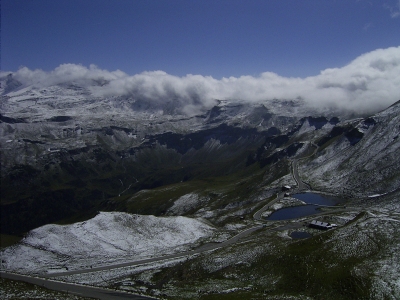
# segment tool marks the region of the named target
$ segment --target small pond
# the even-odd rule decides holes
[[[306,232],[299,231],[295,231],[290,234],[290,236],[291,238],[296,239],[303,239],[312,237],[312,235],[310,233]]]
[[[279,209],[266,218],[268,220],[282,220],[293,219],[311,215],[315,214],[320,212],[319,207],[322,206],[333,206],[339,203],[341,201],[333,197],[312,193],[301,193],[292,195],[292,197],[300,200],[308,204],[306,205],[296,206]]]
[[[300,194],[296,194],[292,195],[292,197],[300,200],[308,204],[312,204],[329,206],[333,206],[339,203],[339,199],[335,198],[331,196],[324,195],[313,193],[298,193]]]
[[[296,206],[284,208],[278,210],[274,212],[268,217],[267,216],[267,220],[282,220],[293,219],[302,217],[315,214],[321,211],[318,210],[319,207],[314,205],[303,205],[301,206]]]

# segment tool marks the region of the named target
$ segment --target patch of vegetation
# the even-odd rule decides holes
[[[331,236],[332,232],[289,245],[282,254],[275,258],[275,262],[272,266],[277,274],[282,276],[273,292],[274,295],[284,294],[297,295],[301,294],[319,298],[330,299],[364,299],[368,298],[371,285],[370,279],[355,275],[352,271],[355,266],[362,262],[363,258],[353,256],[346,259],[342,259],[333,253],[327,250],[323,243]]]
[[[22,238],[23,237],[10,235],[4,234],[0,234],[0,248],[7,247],[15,244],[19,242]]]
[[[91,210],[89,210],[89,211],[75,214],[71,217],[63,218],[65,219],[58,220],[55,222],[53,223],[60,225],[68,225],[73,224],[78,222],[82,222],[95,217],[97,214],[98,213]]]
[[[322,152],[323,150],[327,148],[331,145],[333,144],[339,139],[343,137],[343,134],[339,134],[341,135],[335,135],[337,136],[330,137],[324,140],[325,139],[321,139],[318,143],[319,147],[318,152]]]
[[[35,179],[40,173],[40,171],[28,165],[16,165],[7,172],[7,176],[2,177],[1,182],[1,190],[0,205],[14,203],[16,199],[29,195],[29,191],[26,187],[31,186]]]
[[[200,255],[174,266],[166,268],[156,272],[145,282],[137,282],[140,286],[144,286],[150,291],[157,290],[162,293],[166,293],[168,299],[190,299],[194,297],[198,299],[370,299],[373,275],[366,262],[377,256],[382,249],[378,247],[344,256],[340,254],[349,247],[354,250],[354,243],[358,238],[361,242],[366,235],[356,230],[358,222],[363,222],[365,214],[361,213],[351,222],[342,228],[347,231],[350,227],[352,236],[348,238],[341,238],[340,249],[332,251],[332,246],[338,246],[338,229],[334,231],[323,232],[311,238],[303,240],[282,239],[275,231],[262,229],[256,232],[250,237],[241,243]],[[372,237],[377,242],[381,241],[376,237]],[[131,280],[136,280],[134,275]]]
[[[263,133],[252,130],[244,131],[249,136],[238,138],[243,129],[219,127],[215,130],[201,134],[201,142],[179,135],[160,135],[136,148],[114,151],[111,145],[104,140],[105,136],[100,137],[97,146],[67,151],[63,150],[56,152],[44,153],[34,168],[28,165],[20,165],[2,174],[2,187],[1,232],[8,234],[22,234],[36,227],[49,223],[68,223],[74,220],[82,220],[90,218],[99,210],[111,211],[115,210],[143,214],[163,215],[176,199],[188,193],[195,193],[210,199],[210,209],[222,209],[228,205],[250,207],[253,196],[259,192],[259,187],[266,178],[262,176],[268,166],[261,168],[258,160],[248,164],[248,158],[255,153],[263,142]],[[271,180],[278,178],[282,172],[288,172],[287,165],[283,171],[280,167],[272,167],[269,175]],[[283,143],[287,139],[279,140],[275,143]],[[174,142],[178,143],[175,150]]]
[[[61,292],[51,290],[35,285],[23,282],[0,278],[0,298],[6,300],[32,299],[49,299],[72,300],[88,300],[93,298],[81,297]]]
[[[257,187],[262,182],[264,170],[259,169],[257,165],[253,165],[243,170],[226,176],[210,177],[202,179],[187,181],[163,186],[149,190],[143,190],[130,197],[116,197],[112,199],[119,210],[123,210],[131,213],[163,215],[173,204],[175,200],[182,196],[190,193],[194,193],[209,200],[207,205],[213,209],[217,209],[233,203],[247,201],[253,193],[257,191]],[[241,203],[241,207],[246,204]],[[195,212],[189,211],[188,214]]]

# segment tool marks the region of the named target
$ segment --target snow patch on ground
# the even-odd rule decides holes
[[[215,213],[217,212],[213,210],[212,211],[210,207],[204,207],[206,208],[202,208],[196,212],[195,217],[200,218],[209,219],[214,217],[218,214]]]
[[[213,254],[215,255],[205,257],[201,262],[202,266],[207,272],[212,273],[225,268],[229,266],[237,264],[241,264],[250,265],[256,258],[256,257],[260,255],[266,251],[266,245],[262,245],[255,247],[249,251],[244,251],[239,253],[237,252],[228,252],[230,251],[225,249],[220,252]]]
[[[400,121],[399,111],[400,107],[397,105],[373,116],[375,125],[368,125],[366,121],[358,120],[352,121],[350,125],[354,127],[360,134],[354,133],[355,130],[349,132],[335,140],[331,144],[317,152],[316,157],[309,161],[299,165],[299,172],[302,179],[310,183],[315,188],[321,189],[338,193],[350,194],[355,197],[359,197],[372,195],[372,198],[387,194],[399,187],[399,170],[397,167],[399,163],[399,158],[398,154],[400,146],[400,128],[398,125]]]
[[[387,214],[385,205],[382,203],[379,209],[368,211],[356,221],[334,231],[330,239],[324,242],[324,246],[327,251],[339,256],[344,260],[349,259],[366,259],[361,263],[352,271],[360,275],[358,276],[371,278],[371,299],[400,299],[400,259],[399,255],[400,251],[400,238],[399,216],[390,212],[391,216]]]
[[[280,209],[288,207],[298,206],[302,205],[306,205],[306,203],[302,201],[295,198],[282,198],[282,199],[276,202],[267,209],[269,210],[264,211],[262,215],[261,216],[265,218],[269,216],[274,212]]]
[[[227,224],[224,226],[224,230],[225,229],[229,231],[235,231],[243,229],[243,228],[247,226],[243,224]]]
[[[198,194],[191,193],[183,196],[182,196],[174,202],[173,206],[168,209],[167,214],[168,215],[182,215],[207,203],[209,199],[209,198],[199,196]]]
[[[269,183],[268,188],[280,188],[283,186],[289,185],[290,186],[296,186],[297,184],[297,183],[294,179],[292,174],[288,174],[286,175],[281,177],[274,181],[270,184]]]

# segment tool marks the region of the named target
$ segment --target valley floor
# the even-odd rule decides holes
[[[34,230],[20,243],[2,250],[2,268],[10,271],[57,279],[59,281],[105,287],[164,298],[213,299],[214,296],[231,298],[277,298],[317,299],[323,295],[333,295],[327,299],[346,299],[349,292],[355,297],[398,299],[400,295],[399,235],[400,211],[396,199],[392,197],[380,204],[368,203],[364,206],[340,208],[325,208],[319,216],[310,216],[288,221],[266,222],[258,218],[252,222],[231,224],[223,230],[213,228],[201,221],[189,218],[177,217],[160,218],[119,213],[101,213],[94,219],[66,226],[48,225]],[[324,232],[304,226],[315,218],[337,224],[337,229]],[[288,203],[281,194],[278,198],[268,202],[257,215],[271,207],[280,208]],[[296,240],[291,237],[292,232],[308,232],[312,238]],[[136,234],[124,237],[124,232],[135,230]],[[316,286],[321,280],[326,282],[320,286]],[[234,231],[243,233],[236,237]]]
[[[208,200],[194,193],[189,193],[179,198],[167,212],[170,216],[160,217],[114,212],[100,212],[95,218],[69,225],[59,225],[49,224],[30,231],[28,235],[18,243],[1,250],[2,270],[51,279],[63,283],[82,284],[167,299],[321,299],[400,299],[400,293],[400,206],[398,201],[399,193],[395,192],[348,200],[335,207],[320,207],[319,214],[287,220],[269,221],[264,218],[279,209],[305,204],[279,191],[275,194],[277,186],[298,186],[291,193],[305,190],[310,186],[303,183],[298,173],[297,161],[293,160],[292,173],[263,188],[267,197],[261,198],[246,209],[238,206],[237,212],[218,219],[223,221],[220,226],[213,225],[207,217],[213,216],[210,210],[201,209],[190,217],[173,216],[191,210],[193,206],[206,205]],[[337,225],[334,229],[326,231],[311,228],[307,225],[314,219]],[[296,239],[300,235],[306,238]],[[2,293],[9,293],[3,288]]]

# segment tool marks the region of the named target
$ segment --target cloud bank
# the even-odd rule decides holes
[[[32,85],[42,87],[69,82],[73,82],[88,88],[98,97],[127,96],[150,103],[174,103],[181,106],[184,112],[193,113],[212,106],[216,99],[223,99],[256,102],[274,99],[291,99],[302,98],[309,104],[317,108],[332,107],[360,112],[372,112],[385,108],[400,99],[400,46],[383,49],[379,49],[359,56],[344,67],[327,69],[322,71],[318,75],[304,78],[283,77],[271,72],[262,73],[258,77],[246,76],[217,79],[210,76],[194,75],[189,74],[183,77],[174,76],[161,71],[144,72],[136,75],[129,75],[119,70],[112,72],[100,69],[94,65],[88,67],[72,64],[64,64],[49,72],[38,70],[31,70],[25,67],[13,73],[14,78],[20,81],[25,86]]]

